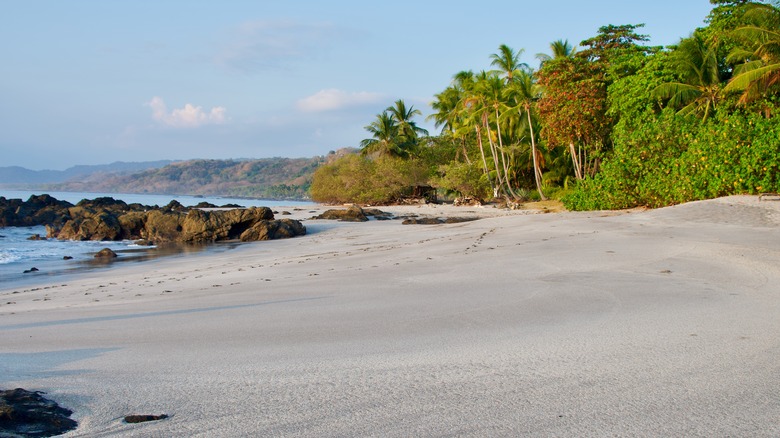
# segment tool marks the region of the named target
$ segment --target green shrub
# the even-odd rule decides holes
[[[462,196],[480,199],[488,199],[491,195],[491,191],[490,186],[482,170],[478,165],[459,162],[453,162],[439,166],[439,172],[438,176],[432,179],[431,183],[436,187],[443,190],[456,192]]]
[[[619,133],[616,137],[614,152],[604,164],[601,173],[579,183],[573,193],[563,198],[564,205],[571,210],[618,209],[642,205],[656,207],[734,194],[751,194],[780,191],[780,179],[777,174],[780,164],[780,117],[767,118],[759,114],[739,112],[728,114],[724,111],[706,122],[677,116],[668,111],[657,117],[648,116],[640,123],[635,124],[632,130]]]
[[[314,173],[310,191],[312,199],[317,202],[326,203],[342,203],[381,204],[392,203],[402,196],[410,187],[427,184],[428,174],[426,166],[417,160],[411,159],[407,160],[391,157],[381,157],[374,159],[355,154],[350,154],[335,160],[331,163],[320,166]]]

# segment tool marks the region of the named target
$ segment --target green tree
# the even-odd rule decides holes
[[[516,51],[504,44],[501,44],[498,49],[498,53],[492,54],[490,55],[491,65],[497,68],[493,72],[503,76],[507,83],[511,83],[514,79],[515,76],[522,72],[529,72],[529,66],[525,63],[520,63],[520,58],[525,50],[521,49]]]
[[[684,115],[693,114],[699,115],[704,121],[716,109],[722,95],[722,82],[717,54],[717,48],[708,44],[699,34],[683,39],[669,57],[670,66],[676,71],[679,81],[665,83],[655,88],[653,94],[659,98],[667,100],[669,106],[679,109],[678,114]]]
[[[725,88],[726,91],[736,91],[741,92],[740,103],[749,103],[765,97],[770,93],[776,93],[780,85],[780,8],[767,4],[750,3],[745,6],[744,18],[751,23],[737,28],[734,32],[739,41],[739,46],[734,49],[728,59],[732,61],[744,61],[735,71],[735,75]]]
[[[538,82],[544,89],[544,94],[537,104],[539,116],[545,127],[541,134],[549,148],[560,146],[567,147],[572,160],[575,176],[578,180],[582,180],[587,174],[594,174],[597,169],[597,154],[608,140],[610,122],[607,117],[607,90],[606,83],[600,74],[599,66],[583,57],[555,59],[545,63],[538,73]]]
[[[568,40],[557,40],[550,43],[551,55],[543,53],[539,53],[535,56],[540,62],[542,64],[553,59],[567,58],[573,56],[577,53],[577,49],[570,44]]]
[[[535,112],[535,106],[541,95],[541,91],[534,80],[534,76],[525,72],[521,72],[509,86],[506,92],[519,116],[524,119],[524,126],[527,131],[531,146],[531,150],[530,154],[533,167],[534,181],[541,200],[547,200],[542,190],[542,172],[540,163],[541,157],[537,149],[536,136],[534,126],[536,117]]]
[[[404,101],[399,99],[395,101],[393,106],[388,107],[386,111],[394,120],[397,127],[398,139],[399,143],[404,143],[404,148],[410,150],[416,146],[419,136],[424,135],[428,135],[428,131],[417,126],[413,118],[423,114],[412,106],[407,107]]]

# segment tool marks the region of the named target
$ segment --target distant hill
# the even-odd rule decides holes
[[[17,166],[4,167],[0,167],[0,184],[21,186],[45,184],[59,183],[96,174],[126,174],[150,169],[163,167],[174,162],[170,160],[160,160],[162,161],[140,162],[122,162],[120,161],[104,165],[82,165],[71,167],[65,170],[32,170]]]
[[[129,174],[115,174],[95,173],[62,183],[46,185],[46,189],[62,191],[84,191],[114,193],[142,193],[246,197],[272,199],[292,199],[301,200],[310,198],[308,193],[314,171],[322,164],[347,153],[353,153],[354,149],[342,149],[324,156],[318,156],[310,158],[274,158],[243,160],[191,160],[172,163],[166,166]]]

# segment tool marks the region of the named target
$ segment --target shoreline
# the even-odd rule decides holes
[[[119,257],[109,260],[92,259],[75,261],[56,259],[34,262],[29,266],[21,265],[19,270],[0,280],[0,289],[7,288],[32,287],[52,281],[75,279],[93,272],[99,276],[99,271],[121,269],[125,264],[136,263],[154,263],[161,259],[180,256],[189,256],[203,252],[217,254],[243,244],[249,244],[253,242],[221,241],[201,244],[169,243],[156,247],[134,247],[116,251]],[[481,218],[521,214],[539,213],[542,209],[522,210],[511,210],[498,208],[492,205],[473,207],[444,204],[377,206],[381,210],[391,212],[396,216],[414,215],[422,212],[422,217],[435,217],[437,213],[442,217],[464,216]],[[338,226],[334,221],[311,219],[329,209],[346,209],[349,205],[337,205],[314,204],[310,205],[270,206],[275,212],[276,219],[287,218],[298,220],[305,224],[314,225],[313,230]],[[25,273],[21,272],[34,267],[40,270],[34,273]],[[254,242],[268,245],[271,242]],[[221,208],[204,210],[217,210]]]
[[[780,351],[780,291],[780,205],[745,196],[698,202],[649,211],[543,214],[464,207],[486,217],[477,221],[439,225],[403,225],[398,221],[372,221],[364,223],[303,222],[312,232],[297,238],[245,244],[219,255],[161,259],[67,281],[67,285],[17,293],[0,285],[0,335],[5,341],[0,357],[0,386],[47,391],[48,397],[73,410],[80,427],[66,436],[108,436],[126,434],[177,436],[293,435],[297,436],[586,435],[731,435],[772,436],[780,432],[776,351]],[[378,208],[397,214],[448,215],[449,208],[408,206]],[[166,420],[132,425],[119,420],[129,414],[167,414]]]

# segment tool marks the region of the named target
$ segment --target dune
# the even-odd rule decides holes
[[[200,253],[88,272],[78,278],[0,289],[0,388],[37,389],[73,412],[79,427],[66,436],[436,436],[780,436],[780,202],[736,196],[653,210],[547,214],[474,207],[417,206],[381,208],[399,215],[474,216],[481,220],[443,225],[402,225],[400,221],[353,223],[306,220],[309,235],[292,239],[248,244],[221,253]],[[163,420],[132,424],[123,421],[126,415],[167,415]],[[308,218],[325,207],[293,211],[289,218]]]

